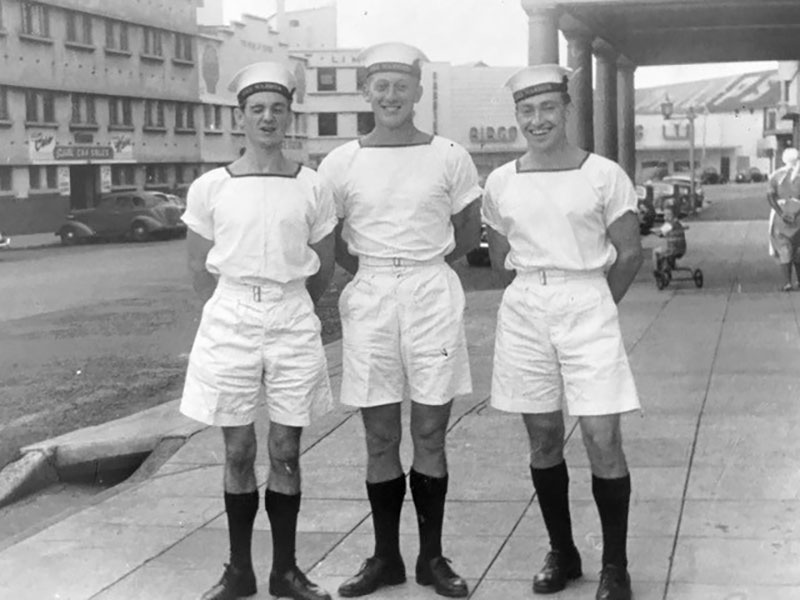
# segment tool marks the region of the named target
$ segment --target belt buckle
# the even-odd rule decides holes
[[[253,292],[253,300],[256,302],[261,302],[262,298],[261,291],[261,287],[259,286],[253,286],[252,290]]]
[[[393,266],[398,267],[404,266],[403,265],[403,259],[398,257],[394,257],[392,260],[393,262]]]
[[[540,284],[543,285],[547,285],[547,275],[545,270],[540,270],[539,272],[539,276]]]

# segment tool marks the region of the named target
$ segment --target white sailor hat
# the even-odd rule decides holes
[[[524,99],[540,94],[550,92],[568,92],[568,78],[572,71],[557,64],[542,64],[523,68],[510,77],[505,84],[512,92],[514,102],[518,102]]]
[[[248,96],[257,92],[267,91],[279,93],[291,101],[294,92],[297,85],[295,76],[282,63],[265,61],[251,64],[238,71],[232,79],[228,87],[229,91],[236,93],[240,106]]]
[[[380,72],[391,71],[409,74],[419,78],[421,73],[420,63],[429,61],[424,53],[414,46],[398,42],[390,42],[374,45],[363,50],[358,57],[359,62],[366,67],[367,76]]]

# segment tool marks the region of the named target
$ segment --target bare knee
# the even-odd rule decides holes
[[[563,449],[565,432],[562,412],[538,415],[530,414],[523,415],[529,439],[531,465],[537,468],[549,468],[563,461]]]
[[[245,474],[253,469],[256,455],[256,442],[255,437],[243,436],[232,436],[226,438],[225,451],[226,464],[229,469],[236,473]]]
[[[378,460],[384,459],[388,457],[392,458],[398,455],[402,437],[401,427],[394,427],[392,423],[378,424],[372,423],[365,428],[365,436],[368,454],[371,459]]]
[[[283,432],[279,432],[273,427],[270,432],[268,444],[268,450],[271,469],[275,473],[291,476],[299,471],[299,457],[300,453],[299,442],[300,438],[298,433],[290,431]]]
[[[616,418],[611,417],[607,420],[600,420],[596,418],[587,421],[581,420],[582,437],[591,463],[594,474],[603,477],[615,477],[624,476],[627,472],[627,467],[623,450],[621,429],[619,425],[618,415]]]

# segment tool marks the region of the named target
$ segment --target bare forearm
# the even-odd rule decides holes
[[[643,256],[641,252],[618,256],[616,261],[609,270],[607,275],[607,279],[610,290],[615,303],[619,303],[627,292],[643,262]]]
[[[355,275],[358,270],[359,266],[359,261],[358,257],[345,252],[339,253],[337,250],[336,262],[344,269],[352,275]]]
[[[767,199],[768,203],[773,210],[779,215],[783,214],[781,208],[777,201],[778,199],[777,195],[773,191],[769,191],[767,195]]]
[[[193,287],[199,298],[204,303],[210,299],[214,292],[217,284],[217,277],[204,269],[192,270],[192,279]]]
[[[455,233],[455,240],[456,244],[454,249],[445,258],[446,262],[451,264],[467,254],[471,250],[480,244],[480,222],[476,224],[472,224],[462,229],[457,229]]]
[[[314,275],[309,277],[306,281],[306,288],[315,306],[324,294],[328,287],[332,278],[331,273],[319,271]]]

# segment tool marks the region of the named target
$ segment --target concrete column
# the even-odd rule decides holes
[[[617,62],[617,89],[618,111],[618,159],[620,164],[633,181],[635,178],[636,171],[635,106],[635,97],[634,74],[636,65],[625,57],[620,56]]]
[[[598,111],[594,122],[595,128],[595,152],[612,160],[617,160],[618,152],[617,107],[617,54],[611,46],[602,40],[596,40],[593,44],[593,48],[596,58],[597,73],[596,82],[596,95]]]
[[[569,91],[572,101],[571,117],[567,123],[568,136],[571,142],[583,149],[589,151],[594,151],[594,126],[592,45],[593,36],[587,31],[572,30],[564,31],[568,44],[568,66],[573,72],[570,78]]]
[[[529,24],[528,53],[528,64],[559,63],[558,32],[558,17],[555,9],[543,7],[540,0],[521,0],[522,7],[528,15]]]

